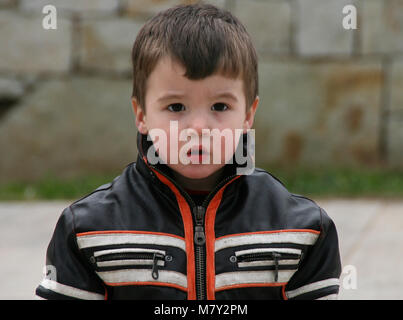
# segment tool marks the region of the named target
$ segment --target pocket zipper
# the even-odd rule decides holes
[[[233,262],[237,262],[239,267],[239,263],[245,263],[252,262],[250,263],[261,261],[274,261],[274,271],[275,269],[274,281],[277,282],[278,280],[279,264],[279,260],[285,260],[289,259],[292,260],[296,260],[297,265],[302,254],[297,253],[293,253],[273,251],[264,251],[260,252],[253,252],[241,254],[234,253],[237,254],[229,259]]]
[[[114,253],[112,252],[103,254],[95,255],[91,257],[91,262],[98,265],[98,263],[103,262],[118,260],[145,260],[151,262],[152,267],[151,268],[151,274],[153,279],[157,280],[159,276],[158,261],[171,261],[173,257],[157,252],[118,252]]]

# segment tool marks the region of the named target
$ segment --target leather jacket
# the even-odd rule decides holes
[[[67,207],[60,216],[47,251],[46,264],[49,271],[35,291],[38,296],[48,299],[280,299],[317,299],[337,297],[341,268],[336,227],[326,212],[310,199],[290,193],[279,180],[264,170],[256,168],[251,175],[236,175],[233,165],[226,165],[223,179],[202,201],[198,201],[176,183],[167,165],[150,165],[147,161],[146,152],[152,145],[144,135],[138,134],[138,161],[127,166],[120,176]]]

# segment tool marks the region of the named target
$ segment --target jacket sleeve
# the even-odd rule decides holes
[[[36,295],[42,298],[49,299],[104,299],[105,293],[105,289],[102,283],[78,249],[74,227],[73,215],[70,209],[66,208],[63,212],[58,221],[47,250],[46,261],[46,275],[36,290]]]
[[[321,232],[314,245],[307,250],[299,268],[284,288],[284,299],[337,299],[339,288],[339,279],[341,272],[341,265],[338,242],[338,238],[336,228],[333,222],[323,209],[320,208],[321,222]]]

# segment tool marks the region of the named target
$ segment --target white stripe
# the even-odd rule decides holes
[[[216,275],[215,282],[216,289],[219,289],[223,287],[240,284],[257,283],[276,283],[274,278],[275,276],[275,272],[271,270],[267,270],[263,271],[249,271],[231,272],[223,273]],[[287,282],[297,270],[279,270],[277,283]]]
[[[165,251],[161,250],[152,249],[142,248],[120,248],[118,249],[112,249],[96,251],[94,252],[94,256],[96,257],[109,254],[120,253],[158,253],[164,255],[165,255]]]
[[[337,278],[329,278],[331,279],[327,279],[308,284],[298,288],[290,291],[286,291],[285,293],[288,298],[292,298],[302,294],[317,290],[331,286],[339,285],[339,279]]]
[[[174,284],[178,285],[184,288],[187,288],[187,277],[183,274],[175,271],[159,270],[159,274],[156,280],[152,278],[151,269],[126,269],[122,270],[110,271],[96,272],[104,282],[116,284],[128,282],[160,282]]]
[[[301,252],[301,249],[287,248],[254,248],[256,249],[252,249],[237,251],[236,250],[235,255],[238,256],[245,254],[261,253],[266,252],[278,252],[283,253],[298,254],[298,256]]]
[[[109,233],[105,234],[94,234],[79,236],[77,238],[77,242],[80,249],[105,245],[126,244],[151,244],[177,247],[185,251],[186,249],[185,241],[181,239],[175,237],[162,235],[150,234],[124,233]]]
[[[89,300],[103,300],[104,296],[100,294],[87,291],[73,287],[62,284],[59,283],[53,280],[48,279],[44,278],[40,284],[43,287],[54,292],[67,296],[68,296],[80,299]]]
[[[337,300],[338,298],[338,294],[329,294],[329,295],[321,297],[315,300]]]
[[[226,248],[244,245],[259,244],[284,243],[290,243],[306,245],[313,245],[316,241],[319,235],[315,233],[309,232],[293,232],[292,231],[288,232],[262,233],[245,234],[226,237],[216,240],[215,245],[215,252]]]

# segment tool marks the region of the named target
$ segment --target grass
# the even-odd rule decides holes
[[[104,175],[93,175],[83,176],[78,178],[62,179],[49,176],[36,182],[31,183],[23,182],[17,182],[4,184],[0,185],[0,201],[9,200],[38,200],[77,199],[89,193],[98,187],[113,180],[116,176],[116,174],[106,174]]]
[[[265,168],[282,181],[291,192],[308,196],[325,197],[374,197],[403,198],[403,169],[367,168],[332,168],[310,169],[298,168],[294,169],[270,168]]]
[[[327,168],[315,169],[293,168],[295,169],[266,166],[266,170],[281,180],[288,190],[295,193],[311,197],[362,197],[403,198],[403,170],[375,168],[362,168],[358,169],[344,168]],[[101,185],[111,181],[118,174],[106,174],[104,175],[90,175],[77,178],[67,179],[63,179],[52,177],[47,177],[39,181],[33,183],[19,182],[4,184],[0,184],[0,200],[33,200],[78,199],[89,193]]]

